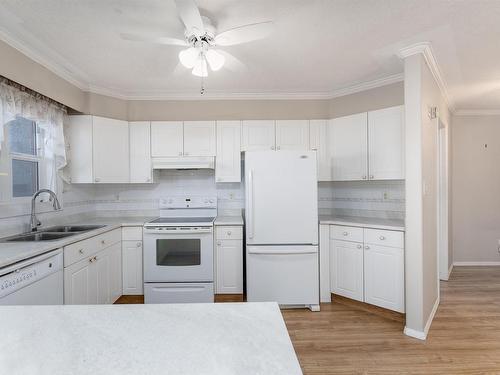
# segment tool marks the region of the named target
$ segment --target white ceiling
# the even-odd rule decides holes
[[[204,15],[208,15],[220,30],[244,24],[273,19],[277,28],[271,38],[225,49],[245,63],[247,69],[223,70],[210,74],[206,81],[207,95],[264,95],[280,97],[326,97],[347,87],[373,81],[377,84],[401,79],[403,65],[397,54],[401,48],[414,43],[427,41],[431,43],[454,107],[458,109],[500,109],[500,0],[220,0],[195,0]],[[122,40],[119,33],[142,33],[183,37],[183,27],[172,0],[2,0],[0,4],[0,37],[84,89],[128,98],[183,97],[199,95],[200,80],[178,65],[177,55],[181,47],[152,45]]]

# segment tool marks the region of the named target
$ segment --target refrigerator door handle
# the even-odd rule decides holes
[[[295,250],[291,249],[275,249],[271,250],[259,249],[251,248],[253,249],[248,249],[248,254],[272,255],[279,255],[300,254],[317,254],[318,252],[317,248],[315,249],[299,249]]]
[[[249,239],[253,239],[254,233],[254,217],[253,188],[253,170],[249,170],[248,183],[248,193],[247,191],[248,197],[248,208],[247,206],[248,212],[248,235]]]

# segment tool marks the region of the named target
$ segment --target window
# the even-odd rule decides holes
[[[11,121],[6,124],[6,128],[11,170],[11,186],[12,198],[31,197],[39,188],[40,183],[39,178],[39,173],[41,153],[41,148],[38,147],[39,139],[39,131],[36,122],[18,116],[16,119]]]

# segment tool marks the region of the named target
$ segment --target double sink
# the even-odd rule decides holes
[[[78,234],[97,229],[104,227],[106,225],[69,225],[67,226],[55,226],[46,228],[36,232],[25,233],[5,238],[0,240],[0,242],[30,242],[51,241],[73,236]]]

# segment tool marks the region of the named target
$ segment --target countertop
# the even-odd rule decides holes
[[[133,374],[262,374],[287,375],[302,374],[299,364],[277,303],[226,303],[228,304],[112,305],[18,306],[0,307],[2,339],[0,343],[0,373],[24,375],[39,374],[61,375],[66,374],[120,375]]]
[[[125,226],[142,226],[145,222],[154,219],[151,217],[136,217],[131,216],[125,217],[96,218],[68,223],[63,223],[60,225],[81,225],[90,224],[95,225],[100,224],[105,225],[104,227],[57,240],[53,241],[27,242],[0,242],[0,268],[44,253],[52,250],[57,249],[82,240]]]
[[[373,218],[361,217],[339,216],[321,216],[320,214],[319,221],[320,224],[327,224],[340,225],[360,227],[365,227],[369,228],[386,230],[405,231],[405,227],[404,220],[393,219]]]
[[[214,225],[219,226],[243,226],[244,224],[243,219],[241,215],[225,215],[223,216],[218,216],[215,220]]]

